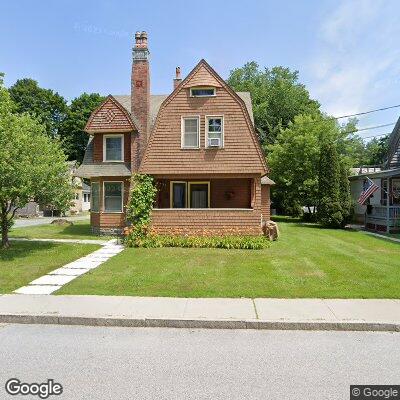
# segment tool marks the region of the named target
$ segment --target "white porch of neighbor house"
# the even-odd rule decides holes
[[[363,217],[364,223],[366,229],[380,232],[393,233],[400,232],[400,169],[388,170],[370,174],[368,176],[379,188],[367,201],[366,205],[362,205],[357,204],[355,207],[355,213],[359,220]],[[356,202],[361,192],[367,175],[352,177],[351,184],[353,201]]]

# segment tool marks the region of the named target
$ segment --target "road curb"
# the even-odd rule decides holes
[[[267,330],[292,330],[323,331],[370,331],[393,332],[400,332],[400,324],[396,323],[359,321],[339,321],[335,322],[321,321],[289,321],[255,320],[228,320],[182,319],[142,318],[95,317],[40,315],[4,314],[0,316],[0,323],[33,324],[70,325],[92,326],[127,327],[155,327],[178,328],[209,329],[244,329]]]

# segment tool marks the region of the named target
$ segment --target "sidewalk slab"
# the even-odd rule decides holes
[[[323,299],[275,299],[259,298],[254,300],[255,305],[258,314],[258,318],[262,320],[303,321],[333,321],[338,320],[326,304],[325,304]]]
[[[197,298],[136,297],[124,296],[52,296],[11,294],[0,296],[0,323],[32,323],[100,326],[160,327],[223,329],[264,329],[295,330],[332,330],[383,331],[400,332],[400,300],[357,300],[291,299],[245,299]],[[32,286],[25,287],[29,290],[48,288],[56,291],[60,286]]]
[[[391,322],[395,321],[400,323],[400,300],[370,299],[325,299],[324,302],[333,312],[337,319],[342,320],[352,320],[369,321],[373,320],[379,322]]]
[[[256,315],[253,302],[251,299],[246,299],[202,298],[188,298],[186,309],[184,313],[184,317],[190,319],[210,319],[214,320],[227,319],[238,319],[242,320],[251,319],[255,319]]]

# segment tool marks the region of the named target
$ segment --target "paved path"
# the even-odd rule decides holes
[[[136,297],[122,296],[68,296],[2,295],[0,299],[0,322],[10,322],[93,325],[190,327],[219,328],[286,329],[325,329],[348,330],[383,330],[400,331],[400,300],[349,300],[333,299],[329,300],[317,299],[261,299],[189,298]],[[61,276],[54,274],[37,280],[40,284],[53,286],[53,279],[62,277],[63,281],[67,282],[75,278],[75,275],[69,276],[64,269]],[[24,293],[30,293],[27,288]]]
[[[97,267],[115,255],[121,252],[124,248],[124,246],[117,244],[115,239],[105,242],[102,248],[61,267],[29,283],[28,285],[15,290],[15,293],[29,295],[27,294],[48,295],[61,288],[65,284],[70,282],[76,278]],[[67,241],[64,238],[62,242]],[[56,242],[61,240],[52,240]],[[75,239],[73,242],[77,242]]]
[[[13,227],[17,228],[20,227],[25,227],[41,225],[50,224],[53,220],[58,219],[64,219],[72,221],[76,221],[87,220],[89,221],[90,217],[89,215],[76,215],[78,216],[62,217],[47,217],[27,218],[23,218],[15,219]]]
[[[275,400],[279,399],[296,400],[338,400],[349,399],[349,385],[354,384],[398,384],[400,367],[400,334],[378,332],[309,332],[287,331],[220,330],[125,328],[28,325],[0,325],[1,359],[0,378],[0,399],[12,399],[4,391],[4,383],[13,376],[24,382],[42,382],[52,378],[63,385],[62,396],[50,396],[52,400],[73,399],[169,400],[173,399],[198,400],[208,399],[219,400]]]

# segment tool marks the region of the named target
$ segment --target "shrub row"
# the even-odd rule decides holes
[[[146,237],[140,238],[129,235],[126,237],[125,242],[128,247],[143,247],[148,248],[171,247],[196,248],[211,248],[234,249],[245,249],[258,250],[268,248],[270,244],[269,240],[264,236],[215,236],[211,237],[197,236],[173,236],[148,234]]]

